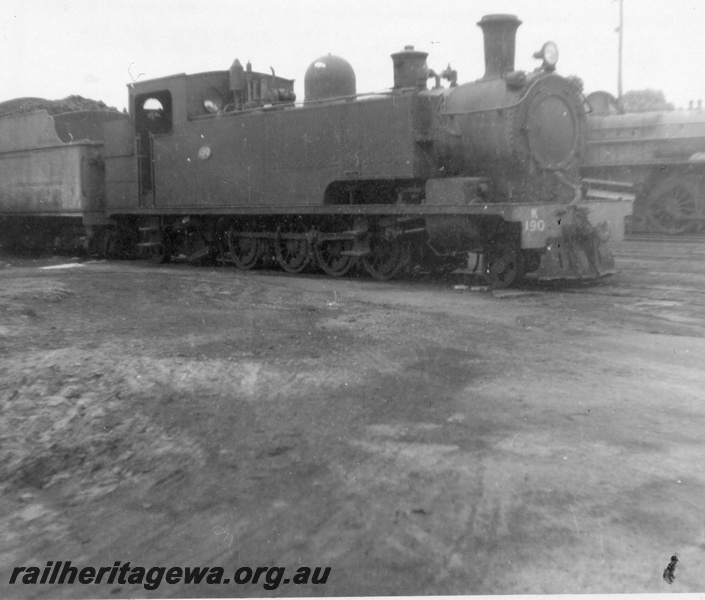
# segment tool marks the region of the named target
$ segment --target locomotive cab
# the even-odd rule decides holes
[[[181,74],[128,84],[131,121],[120,125],[110,132],[109,138],[114,142],[107,173],[108,189],[107,205],[111,211],[123,212],[137,208],[149,209],[167,205],[174,199],[170,195],[176,175],[191,159],[183,143],[169,142],[164,138],[175,140],[192,135],[190,123],[201,118],[211,118],[259,107],[291,104],[295,98],[293,87],[295,81],[264,73],[253,72],[249,63],[245,70],[236,59],[229,70],[200,73],[191,75]],[[167,145],[174,147],[168,152],[160,154],[159,148]],[[136,182],[136,189],[130,182]]]

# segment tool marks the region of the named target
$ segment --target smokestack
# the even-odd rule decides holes
[[[497,77],[514,69],[516,31],[522,22],[515,15],[503,14],[485,15],[477,25],[482,28],[484,36],[484,48],[486,69],[484,78]]]

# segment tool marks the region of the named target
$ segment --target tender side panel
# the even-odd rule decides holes
[[[74,216],[84,211],[101,211],[102,199],[102,170],[94,157],[95,149],[90,145],[77,145],[39,149],[0,154],[0,212],[30,215],[61,215]]]

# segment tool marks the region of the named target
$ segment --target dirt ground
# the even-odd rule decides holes
[[[705,581],[705,243],[626,242],[617,248],[621,274],[591,285],[529,285],[513,292],[472,291],[479,282],[461,273],[445,279],[418,278],[382,283],[360,278],[337,280],[313,274],[295,277],[272,271],[241,272],[230,268],[56,259],[0,258],[0,596],[10,598],[171,597],[702,592]],[[332,567],[326,584],[286,585],[267,591],[261,584],[161,585],[152,592],[139,585],[9,585],[12,569],[60,560],[87,566],[222,566],[228,578],[241,566]],[[662,577],[672,555],[679,557],[671,586]]]

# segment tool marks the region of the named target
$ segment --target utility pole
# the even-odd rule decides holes
[[[618,100],[621,100],[623,94],[622,77],[622,63],[623,41],[623,0],[619,0],[619,24],[617,31],[619,34],[618,57]]]

